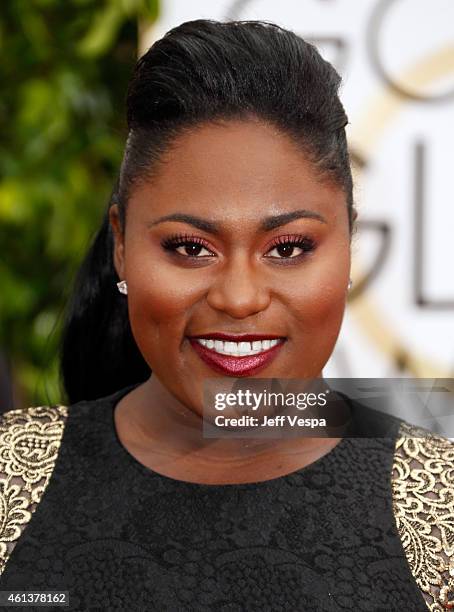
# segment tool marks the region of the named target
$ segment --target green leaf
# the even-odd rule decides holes
[[[82,56],[91,57],[96,57],[106,52],[112,45],[122,22],[123,12],[117,2],[111,2],[94,17],[93,23],[90,29],[86,35],[80,42],[78,46],[78,51]]]

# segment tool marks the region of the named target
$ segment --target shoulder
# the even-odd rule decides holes
[[[396,450],[400,450],[399,455],[411,456],[416,458],[426,456],[441,458],[448,464],[454,462],[454,442],[448,438],[435,434],[427,429],[410,424],[405,421],[401,421],[396,446]]]
[[[30,519],[48,484],[58,456],[69,408],[62,406],[39,406],[7,411],[0,416],[0,502],[2,510],[2,520],[0,524],[0,575],[3,570],[14,546]]]
[[[406,498],[410,495],[419,497],[422,503],[429,504],[434,498],[435,492],[443,491],[446,496],[445,502],[448,506],[454,503],[454,442],[442,436],[433,433],[426,429],[401,421],[395,446],[393,466],[393,477],[397,499]]]
[[[0,474],[9,474],[13,472],[18,476],[23,469],[23,474],[27,479],[30,470],[38,472],[50,468],[52,459],[55,458],[61,441],[68,412],[68,408],[64,406],[39,406],[7,411],[0,416]]]
[[[48,422],[61,422],[67,417],[68,411],[67,406],[57,405],[55,406],[39,406],[10,410],[5,412],[0,415],[0,428],[2,431],[11,426],[18,425],[25,425],[28,423],[42,424]]]
[[[63,432],[68,412],[68,407],[58,405],[56,406],[47,406],[31,407],[7,411],[0,416],[0,465],[8,465],[8,459],[9,455],[6,449],[14,449],[14,454],[19,464],[23,461],[28,465],[33,464],[40,464],[44,454],[47,455],[58,448]]]
[[[60,406],[39,406],[7,411],[0,416],[0,481],[5,487],[9,482],[12,476],[20,477],[29,491],[33,483],[40,482],[52,469],[58,453],[68,413],[68,407]]]
[[[431,610],[439,610],[454,606],[454,442],[420,427],[402,421],[396,441],[393,462],[392,476],[393,508],[397,526],[411,570]]]

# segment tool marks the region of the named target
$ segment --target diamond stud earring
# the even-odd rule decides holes
[[[118,282],[117,285],[119,292],[125,295],[127,295],[128,291],[127,288],[127,284],[125,280]]]
[[[351,280],[350,278],[348,285],[348,290],[350,290],[353,284],[352,278]]]

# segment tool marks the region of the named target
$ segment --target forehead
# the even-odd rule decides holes
[[[327,216],[336,213],[336,206],[345,205],[345,197],[341,187],[321,178],[309,160],[293,140],[274,126],[258,121],[239,121],[233,121],[203,124],[184,132],[175,139],[165,153],[152,179],[143,182],[137,189],[138,200],[142,194],[148,202],[153,202],[153,211],[162,214],[175,209],[224,218],[231,216],[233,221],[240,211],[242,219],[252,218],[295,208],[311,208]]]

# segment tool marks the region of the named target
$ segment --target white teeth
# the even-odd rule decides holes
[[[239,350],[241,354],[248,354],[252,352],[251,342],[240,342],[239,345]]]
[[[220,354],[238,356],[254,355],[264,351],[268,350],[278,344],[281,341],[278,339],[266,340],[250,342],[245,342],[243,341],[238,343],[230,341],[224,341],[200,338],[196,340],[204,346]]]
[[[227,353],[231,354],[236,353],[238,352],[238,348],[236,343],[227,341],[227,342],[224,343],[224,351]]]

